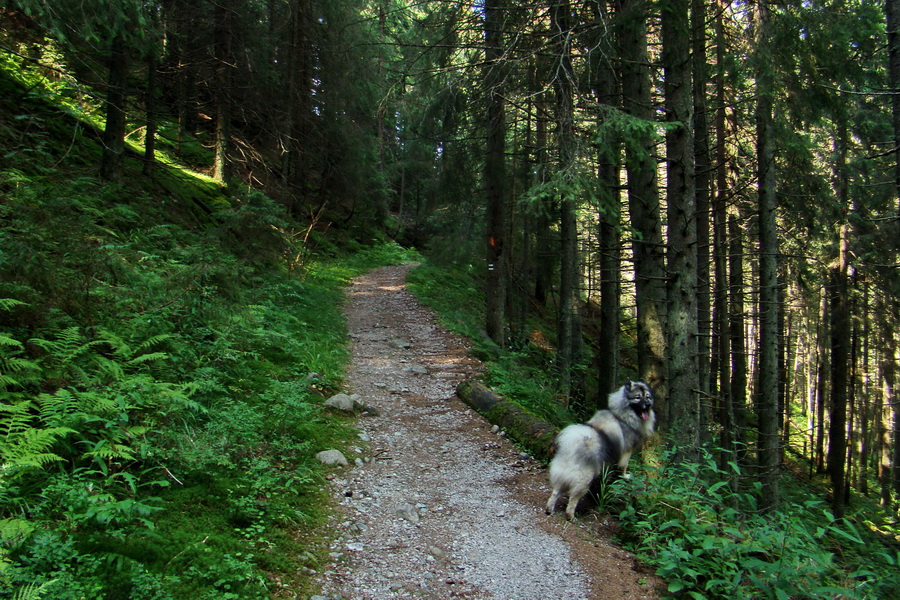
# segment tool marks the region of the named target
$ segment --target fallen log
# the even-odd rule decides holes
[[[522,446],[537,459],[549,460],[555,450],[555,438],[558,432],[557,427],[542,420],[516,404],[505,399],[476,380],[472,379],[461,382],[457,387],[456,393],[463,402],[481,414],[491,423],[497,425],[506,431],[506,435]]]

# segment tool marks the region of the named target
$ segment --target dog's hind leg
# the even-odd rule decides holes
[[[551,515],[555,512],[556,506],[560,495],[561,489],[560,487],[554,487],[546,506],[546,514]]]
[[[590,484],[590,479],[586,482],[580,482],[574,485],[569,491],[569,499],[565,513],[568,520],[574,520],[575,515],[575,511],[579,502],[586,494],[589,490]]]

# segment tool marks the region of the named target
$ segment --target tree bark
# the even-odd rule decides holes
[[[645,132],[626,146],[626,165],[628,180],[628,199],[631,224],[638,235],[632,238],[636,295],[638,369],[640,378],[651,386],[657,399],[656,409],[661,424],[668,424],[668,394],[666,371],[666,277],[664,251],[662,237],[655,153],[655,139],[651,133]],[[643,0],[619,0],[618,11],[620,19],[619,40],[622,62],[621,72],[623,108],[628,115],[650,122],[654,121],[647,41],[647,3]]]
[[[758,370],[759,445],[758,454],[762,492],[761,506],[765,510],[774,510],[779,504],[779,478],[780,438],[778,427],[779,386],[778,377],[778,246],[776,222],[776,184],[773,106],[774,85],[767,60],[772,56],[769,6],[763,2],[758,2],[758,56],[756,124],[757,130],[758,192],[760,272]]]
[[[505,160],[505,142],[506,130],[502,89],[501,59],[503,50],[503,34],[502,29],[503,9],[497,0],[486,0],[484,5],[485,53],[485,90],[487,97],[486,124],[487,137],[486,143],[485,177],[487,204],[486,252],[487,256],[486,273],[486,331],[491,340],[500,346],[504,345],[506,334],[505,308],[506,304],[506,260],[505,251],[506,239],[505,196],[504,190],[506,177]]]
[[[851,330],[851,323],[849,310],[847,273],[848,265],[848,226],[844,225],[841,230],[840,255],[838,262],[830,273],[829,299],[831,308],[831,334],[830,339],[831,361],[831,406],[827,460],[827,467],[833,490],[832,510],[836,518],[842,518],[845,512],[847,435],[848,390],[849,382]]]
[[[102,139],[103,145],[99,175],[104,180],[116,182],[121,181],[125,146],[127,84],[129,64],[128,49],[122,34],[118,34],[112,41],[110,52],[107,85],[106,110],[106,123]]]
[[[827,400],[826,392],[827,388],[828,358],[826,341],[829,337],[831,314],[827,295],[823,291],[819,311],[819,325],[817,333],[816,351],[817,355],[816,375],[815,412],[816,417],[815,430],[815,459],[816,473],[825,473],[825,419]]]
[[[216,88],[214,92],[215,112],[215,152],[213,178],[217,181],[225,183],[230,179],[232,173],[230,132],[231,110],[231,72],[233,63],[232,48],[232,7],[230,1],[222,0],[215,6],[214,58],[216,62],[215,71]]]
[[[667,323],[669,418],[672,441],[684,456],[692,457],[699,447],[700,423],[698,341],[696,227],[697,223],[694,175],[692,117],[689,9],[689,0],[667,0],[662,6],[662,32],[666,114],[667,120],[672,126],[666,134],[667,162],[667,292],[668,304]]]
[[[158,91],[157,86],[157,60],[155,54],[151,54],[147,61],[147,87],[145,95],[146,122],[145,139],[145,146],[143,170],[144,175],[149,175],[152,173],[155,161],[155,146],[157,131]]]
[[[737,424],[733,401],[729,297],[729,285],[728,268],[730,251],[728,237],[729,224],[728,205],[730,198],[728,176],[725,87],[726,83],[725,44],[722,10],[717,10],[715,23],[716,39],[716,107],[715,119],[716,141],[716,189],[713,234],[715,281],[714,313],[715,353],[713,357],[713,380],[718,382],[719,419],[722,426],[722,447],[727,451],[722,458],[723,465],[733,457],[729,454],[736,449],[736,444],[741,438]]]
[[[885,0],[885,8],[886,28],[888,44],[888,81],[890,90],[894,92],[891,96],[891,103],[894,157],[894,185],[897,198],[898,230],[895,239],[895,250],[900,251],[900,0]]]
[[[291,212],[296,215],[300,214],[305,195],[308,190],[308,170],[306,146],[309,142],[309,135],[311,111],[311,80],[309,62],[309,51],[307,37],[307,24],[308,0],[292,0],[290,22],[290,52],[288,62],[288,95],[290,100],[289,119],[287,130],[288,146],[289,150],[285,159],[288,175],[288,180],[293,190],[291,206]]]
[[[878,330],[880,360],[879,373],[882,382],[878,414],[878,474],[881,505],[887,508],[892,506],[892,496],[898,463],[895,454],[900,438],[896,429],[900,412],[896,396],[897,352],[897,345],[893,323],[896,313],[891,309],[892,300],[881,297],[878,303]],[[894,423],[893,430],[890,423]]]
[[[554,69],[553,83],[556,94],[558,167],[561,193],[560,208],[560,282],[557,324],[557,365],[561,394],[578,399],[583,393],[581,376],[577,371],[581,358],[581,333],[579,309],[578,278],[580,271],[575,193],[567,188],[566,182],[572,177],[575,164],[574,81],[571,57],[572,27],[570,17],[570,5],[568,0],[557,0],[551,7],[552,31],[557,40],[557,62]]]
[[[697,281],[698,390],[701,396],[700,415],[700,435],[703,440],[708,441],[710,429],[710,367],[712,319],[711,315],[710,238],[711,204],[710,199],[712,167],[710,157],[709,130],[706,87],[708,80],[707,50],[707,20],[705,0],[692,0],[691,8],[692,18],[692,79],[695,178]]]

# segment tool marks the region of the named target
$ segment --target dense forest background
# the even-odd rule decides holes
[[[659,487],[620,514],[635,547],[673,582],[669,591],[704,597],[888,597],[897,590],[900,423],[896,393],[900,280],[900,7],[896,1],[725,2],[702,0],[523,1],[373,0],[7,0],[0,9],[0,274],[0,457],[0,577],[2,598],[133,598],[278,596],[274,573],[304,585],[284,560],[315,562],[315,540],[296,534],[317,524],[316,468],[309,459],[322,439],[347,434],[340,419],[322,412],[319,397],[339,385],[344,349],[338,303],[341,282],[365,267],[407,257],[413,247],[429,256],[419,291],[448,314],[470,306],[466,328],[490,362],[489,382],[556,424],[588,415],[627,377],[645,379],[655,391],[664,444],[647,463]],[[200,505],[202,525],[223,533],[205,539],[170,508]]]

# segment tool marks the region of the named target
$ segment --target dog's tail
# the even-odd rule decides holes
[[[561,431],[557,438],[557,446],[559,450],[570,456],[577,457],[592,457],[597,455],[600,450],[601,441],[596,430],[589,426],[581,424],[574,424],[568,426]]]

